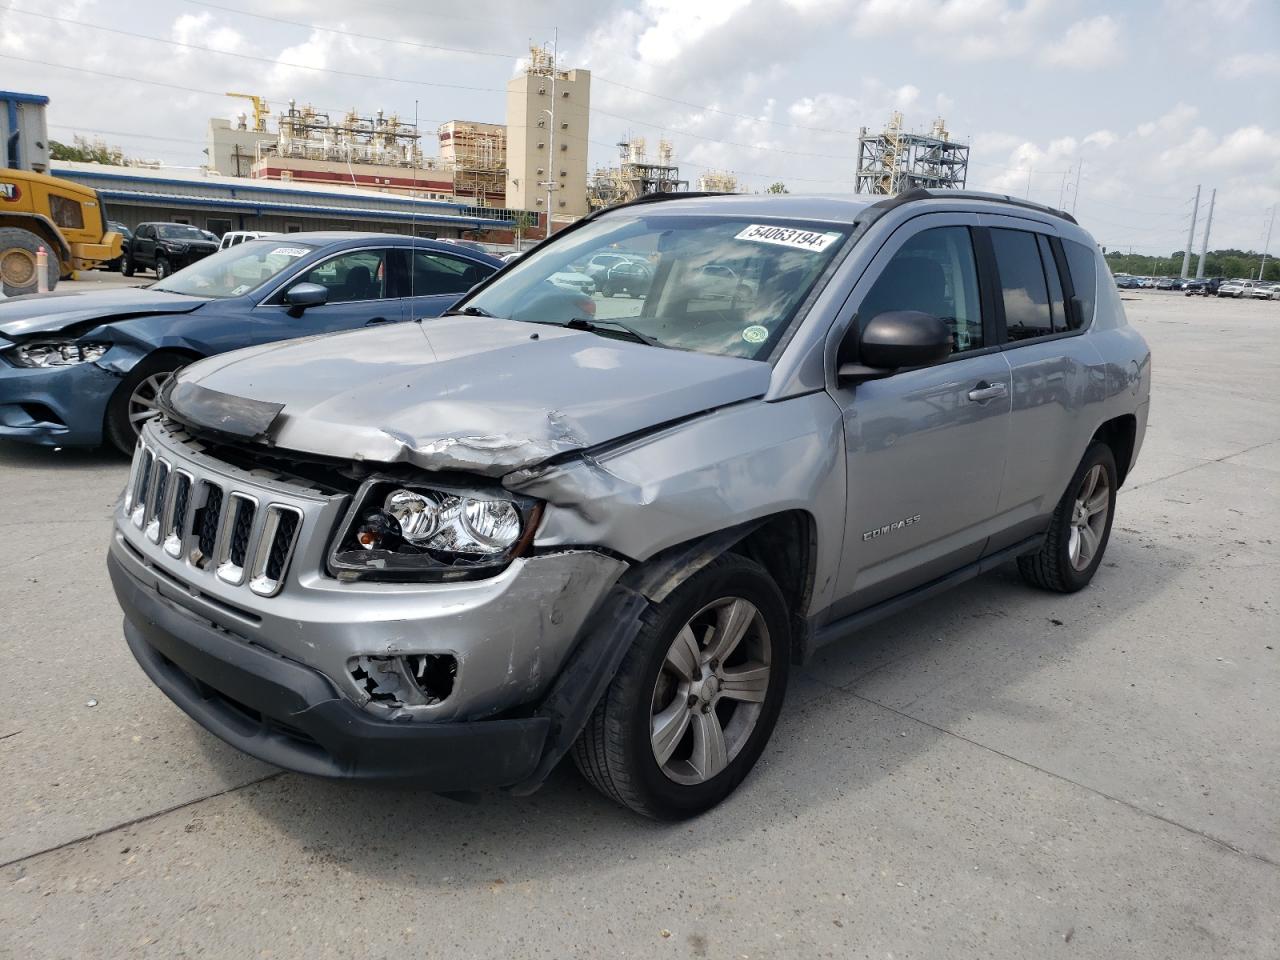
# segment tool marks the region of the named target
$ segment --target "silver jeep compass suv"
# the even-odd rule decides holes
[[[662,195],[602,211],[567,229],[471,291],[444,317],[227,353],[189,366],[161,391],[162,414],[145,426],[118,514],[108,562],[131,650],[154,682],[201,725],[250,754],[292,770],[340,778],[410,777],[439,792],[533,791],[566,753],[606,795],[650,817],[679,818],[702,812],[732,792],[763,752],[782,706],[790,664],[904,606],[1011,560],[1034,586],[1069,593],[1088,585],[1103,558],[1119,489],[1134,463],[1147,426],[1150,351],[1126,320],[1107,266],[1089,235],[1065,213],[995,195],[915,191],[891,199]],[[607,251],[648,267],[648,281],[628,299],[592,295],[555,283]]]

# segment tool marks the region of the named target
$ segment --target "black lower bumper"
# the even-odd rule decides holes
[[[153,682],[193,719],[226,742],[257,758],[296,772],[339,778],[413,778],[435,791],[451,792],[512,785],[529,777],[542,756],[550,721],[545,717],[464,722],[390,722],[376,718],[341,696],[322,674],[194,617],[128,572],[114,556],[107,556],[112,583],[125,614],[124,633],[133,654]]]

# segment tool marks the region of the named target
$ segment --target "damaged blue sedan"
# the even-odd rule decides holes
[[[243,347],[437,315],[503,264],[484,252],[436,241],[392,235],[328,232],[286,235],[244,243],[212,255],[145,288],[22,296],[0,302],[0,437],[48,446],[110,444],[127,453],[133,450],[141,424],[155,414],[158,389],[172,372],[198,359]]]

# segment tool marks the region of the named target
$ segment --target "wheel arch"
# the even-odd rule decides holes
[[[791,644],[793,662],[803,662],[810,648],[808,609],[813,595],[817,565],[817,527],[814,515],[804,510],[791,508],[695,538],[662,551],[628,571],[622,581],[652,602],[660,602],[675,589],[724,553],[736,553],[752,559],[765,568],[778,586],[787,604],[792,630]]]
[[[1103,442],[1111,448],[1116,463],[1118,484],[1122,486],[1132,465],[1137,435],[1137,418],[1135,414],[1125,414],[1107,421],[1100,425],[1093,435],[1090,442]]]

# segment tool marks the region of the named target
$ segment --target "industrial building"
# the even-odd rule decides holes
[[[915,188],[946,189],[963,189],[966,183],[969,152],[968,144],[952,140],[941,117],[936,120],[929,134],[910,133],[903,129],[903,115],[895,110],[887,127],[879,134],[869,134],[865,126],[860,130],[856,193],[865,194],[894,195]]]
[[[111,218],[131,228],[144,221],[184,222],[220,235],[229,230],[260,230],[287,233],[326,229],[388,232],[446,239],[469,237],[504,247],[514,240],[511,214],[457,201],[432,201],[344,186],[225,177],[206,170],[124,167],[54,160],[52,174],[97,189]]]
[[[510,80],[507,86],[507,153],[506,206],[511,209],[539,212],[549,210],[556,219],[575,220],[587,214],[587,158],[589,127],[590,73],[585,70],[560,70],[553,53],[533,47],[525,71]]]
[[[667,139],[660,140],[657,159],[648,158],[645,138],[633,137],[618,143],[620,161],[616,167],[596,168],[588,185],[588,203],[594,209],[636,199],[647,194],[689,192],[689,181],[681,178],[679,167],[675,164],[672,144]],[[732,181],[736,189],[736,179],[722,173],[721,177]],[[714,192],[734,192],[732,189]]]

